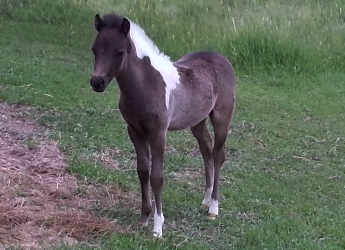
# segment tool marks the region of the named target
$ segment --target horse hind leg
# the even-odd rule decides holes
[[[205,191],[204,198],[202,202],[202,206],[206,206],[207,207],[211,201],[211,195],[213,190],[214,176],[214,165],[212,153],[213,141],[207,128],[206,119],[205,119],[199,123],[191,128],[191,130],[194,136],[197,140],[199,145],[200,151],[202,155],[205,167],[206,186]]]
[[[212,151],[212,155],[214,164],[214,181],[213,188],[211,196],[211,200],[209,204],[209,217],[214,220],[218,215],[218,207],[220,194],[219,193],[219,188],[220,174],[221,168],[225,160],[225,144],[227,137],[230,125],[232,118],[234,108],[231,106],[230,112],[223,109],[219,110],[214,109],[210,114],[211,122],[213,126],[214,130],[214,146]]]

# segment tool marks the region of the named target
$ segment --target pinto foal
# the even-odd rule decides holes
[[[209,216],[214,219],[218,214],[220,169],[225,160],[225,143],[234,111],[235,103],[235,86],[236,78],[232,65],[226,57],[214,52],[193,52],[185,55],[175,62],[171,62],[169,58],[161,52],[140,27],[126,18],[116,14],[108,14],[101,17],[97,14],[94,19],[94,25],[98,33],[92,47],[95,58],[94,71],[90,83],[94,91],[103,92],[110,81],[115,77],[120,89],[119,108],[127,125],[129,136],[134,145],[137,157],[137,171],[141,185],[142,201],[140,223],[147,224],[152,210],[149,183],[153,192],[155,201],[154,224],[153,233],[155,237],[161,237],[164,220],[162,205],[163,171],[165,143],[168,131],[190,128],[198,142],[205,166],[206,185],[204,197],[202,204],[208,207]],[[206,120],[209,116],[214,130],[214,144],[207,127]]]

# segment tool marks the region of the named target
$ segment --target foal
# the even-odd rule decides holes
[[[92,47],[95,58],[94,71],[90,83],[94,91],[103,92],[110,81],[115,77],[120,89],[119,108],[127,125],[129,136],[135,147],[137,158],[137,171],[141,185],[142,201],[140,223],[147,224],[152,208],[149,185],[150,183],[154,195],[155,205],[153,235],[161,238],[164,219],[162,205],[163,173],[164,154],[167,131],[190,128],[198,142],[205,166],[206,188],[202,205],[207,206],[210,218],[216,218],[218,213],[220,169],[225,160],[225,143],[234,111],[235,101],[235,75],[232,65],[226,57],[214,52],[193,52],[185,55],[175,62],[171,62],[169,58],[160,52],[156,46],[139,26],[118,14],[108,14],[101,17],[97,14],[94,19],[94,25],[98,33]],[[214,144],[207,128],[206,117],[210,118],[214,131]],[[148,162],[150,153],[152,162]]]

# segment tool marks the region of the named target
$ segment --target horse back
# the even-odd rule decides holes
[[[173,64],[178,70],[180,77],[180,83],[172,93],[170,105],[171,118],[171,129],[182,129],[196,124],[208,116],[215,106],[226,106],[230,109],[233,104],[235,93],[235,74],[232,66],[229,60],[222,55],[214,52],[193,52],[183,56]]]
[[[179,69],[181,75],[185,74],[191,78],[195,76],[200,79],[203,78],[216,84],[220,85],[224,84],[230,87],[230,86],[234,87],[236,80],[235,73],[232,65],[228,58],[216,52],[200,51],[202,52],[194,52],[186,54],[173,64]],[[187,81],[188,82],[195,82],[195,79]]]

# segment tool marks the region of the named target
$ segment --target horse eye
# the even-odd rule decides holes
[[[125,50],[124,49],[119,51],[118,50],[118,55],[121,56],[123,55]]]

